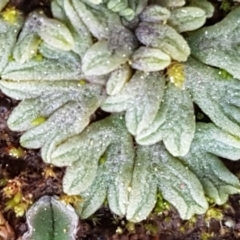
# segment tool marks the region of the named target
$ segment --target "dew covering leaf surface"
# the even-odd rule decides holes
[[[3,93],[20,101],[11,114],[8,120],[8,125],[11,130],[22,132],[20,142],[23,147],[33,149],[41,149],[42,160],[59,167],[67,167],[63,181],[63,191],[69,195],[80,195],[85,200],[77,205],[76,211],[83,218],[88,218],[106,201],[112,212],[133,222],[138,222],[146,219],[155,206],[158,192],[177,209],[182,219],[189,219],[195,214],[204,214],[208,208],[207,196],[217,204],[224,204],[230,194],[239,192],[239,180],[225,167],[220,158],[236,161],[240,158],[240,86],[239,61],[240,11],[239,7],[233,10],[220,22],[212,26],[202,28],[208,18],[212,16],[214,9],[209,1],[151,1],[151,5],[145,0],[138,1],[86,0],[54,0],[51,4],[52,17],[47,16],[42,10],[37,10],[25,16],[17,10],[12,10],[5,0],[0,6],[0,47],[1,51],[0,64],[0,88]],[[198,105],[203,112],[211,119],[211,123],[196,123],[194,104]],[[109,115],[100,120],[96,118],[98,111],[103,111]]]

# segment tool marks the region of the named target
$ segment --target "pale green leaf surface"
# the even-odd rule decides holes
[[[102,3],[104,0],[88,0],[90,3],[95,4],[97,5]]]
[[[82,70],[85,75],[93,75],[97,76],[107,74],[116,69],[122,64],[126,62],[127,60],[126,56],[121,56],[114,53],[108,48],[108,42],[105,40],[101,40],[103,41],[99,41],[89,48],[86,53],[83,57],[82,62]]]
[[[92,13],[93,11],[94,16],[100,19],[104,22],[107,21],[108,29],[106,29],[110,34],[112,30],[118,26],[119,27],[121,27],[122,26],[121,21],[121,17],[120,19],[119,13],[115,13],[112,11],[108,9],[107,4],[97,4],[99,5],[89,3],[89,1],[87,0],[81,0],[87,5],[88,9],[91,9]],[[108,36],[107,39],[109,36],[108,34]],[[87,23],[86,25],[88,25]]]
[[[183,37],[174,29],[171,27],[167,25],[157,23],[153,23],[141,22],[135,31],[135,33],[139,41],[145,45],[149,47],[158,48],[160,49],[167,54],[171,56],[174,60],[180,61],[186,61],[188,57],[190,54],[190,48],[189,48],[187,43]]]
[[[193,6],[198,7],[204,10],[206,14],[207,18],[211,18],[213,16],[214,12],[214,7],[212,3],[211,3],[207,0],[200,0],[202,1],[196,0],[188,0],[188,4],[189,6]]]
[[[93,46],[89,51],[90,54],[85,54],[83,61],[83,64],[85,64],[84,60],[88,61],[86,68],[90,68],[90,73],[85,73],[83,65],[83,72],[87,75],[97,75],[106,74],[118,68],[121,64],[125,63],[129,60],[131,55],[136,48],[138,44],[135,37],[132,32],[128,29],[124,27],[117,22],[115,26],[114,23],[112,27],[111,33],[108,40],[100,41]]]
[[[42,148],[41,151],[42,157],[45,162],[51,162],[51,154],[59,144],[63,142],[70,137],[79,133],[89,124],[91,115],[93,114],[100,105],[103,99],[101,95],[101,86],[87,84],[82,86],[79,86],[73,82],[68,86],[61,82],[57,82],[59,87],[58,91],[54,91],[57,84],[53,86],[53,90],[49,84],[45,84],[46,91],[42,96],[32,99],[27,99],[21,102],[14,110],[8,120],[8,124],[10,128],[16,131],[26,131],[21,137],[20,142],[22,146],[35,149]],[[38,89],[39,85],[33,85],[33,88]]]
[[[62,51],[56,48],[57,45],[53,47],[49,45],[50,41],[46,44],[45,42],[39,46],[39,43],[36,38],[40,31],[39,27],[38,20],[44,17],[43,13],[36,11],[29,15],[19,36],[15,49],[15,56],[17,61],[10,62],[4,70],[2,77],[4,79],[9,79],[18,81],[21,80],[61,80],[78,79],[82,77],[81,70],[81,66],[80,57],[76,54],[72,52],[67,51]],[[31,58],[31,53],[33,49],[36,56],[38,50],[41,55],[39,56],[40,58],[35,57],[25,62],[25,60]],[[19,64],[19,60],[25,63]],[[20,54],[24,52],[24,55]]]
[[[17,36],[23,23],[23,19],[19,12],[17,12],[16,21],[15,23],[12,23],[4,20],[2,16],[0,16],[0,50],[1,54],[0,63],[0,72],[1,74],[4,68],[7,64],[11,55],[13,49],[16,42]]]
[[[67,167],[63,180],[62,184],[64,192],[69,195],[77,195],[86,190],[90,187],[96,177],[97,173],[98,166],[97,163],[99,159],[106,149],[103,149],[103,151],[97,146],[99,150],[99,152],[94,154],[89,154],[86,152],[83,153],[85,158],[83,159],[82,157],[78,159],[78,161],[73,163],[70,167]]]
[[[138,222],[144,220],[150,213],[154,207],[156,202],[157,182],[152,173],[151,162],[152,161],[151,157],[151,153],[149,152],[147,147],[138,146],[136,156],[132,178],[131,186],[129,196],[129,201],[127,209],[127,213],[126,217],[129,221],[134,222]]]
[[[63,181],[63,187],[65,192],[69,194],[78,194],[83,191],[84,191],[92,184],[97,172],[98,162],[102,155],[107,151],[107,154],[116,154],[111,152],[110,143],[112,148],[118,141],[124,137],[124,139],[129,138],[129,136],[119,116],[113,116],[97,122],[88,127],[82,134],[68,140],[57,148],[52,155],[52,163],[56,165],[71,165],[67,169]],[[122,160],[122,163],[131,161],[131,145],[122,145],[118,143],[119,150],[119,154],[111,159],[115,163]],[[117,185],[121,181],[120,177],[115,179]],[[124,169],[126,169],[124,164],[117,169],[120,170],[122,166],[122,173]],[[72,144],[72,143],[77,141],[78,145]],[[122,180],[128,181],[128,178]],[[117,189],[112,190],[117,192]],[[121,196],[121,191],[118,196]]]
[[[231,78],[228,79],[224,78],[219,70],[205,65],[191,58],[189,59],[184,68],[185,73],[185,79],[186,85],[190,92],[194,101],[202,110],[216,125],[235,136],[240,136],[240,110],[239,108],[240,104],[239,93],[240,89],[239,80]]]
[[[184,6],[186,2],[185,0],[155,0],[156,3],[165,7],[171,8],[175,8]]]
[[[48,240],[72,240],[76,239],[76,236],[78,228],[78,217],[72,206],[64,204],[52,197],[48,196],[44,196],[38,200],[27,212],[26,217],[29,231],[23,235],[22,239],[25,240],[43,240],[41,239]]]
[[[77,0],[72,0],[72,4],[75,10],[80,18],[84,23],[90,31],[95,38],[100,39],[107,39],[109,35],[109,29],[108,20],[106,16],[100,11],[96,9],[92,8],[81,1]],[[105,8],[106,13],[109,12],[107,8]]]
[[[107,75],[95,76],[86,76],[85,79],[92,84],[97,84],[102,86],[106,86],[108,80],[110,76],[110,74],[105,74]]]
[[[182,164],[180,160],[171,156],[162,145],[158,144],[149,147],[152,152],[152,160],[153,168],[156,177],[158,181],[158,186],[164,198],[174,206],[178,211],[182,219],[189,219],[195,214],[203,214],[208,208],[208,204],[205,198],[202,186],[196,176],[188,169]]]
[[[214,154],[223,157],[227,156],[229,158],[240,159],[240,141],[235,138],[235,142],[232,136],[224,132],[212,124],[198,123],[196,133],[190,150],[188,154],[181,158],[188,166],[191,170],[198,178],[202,184],[205,192],[207,196],[215,202],[220,205],[226,202],[230,194],[239,193],[240,189],[240,184],[238,178],[231,173],[220,160],[219,158],[213,155]]]
[[[110,144],[112,137],[112,127],[109,121],[102,120],[95,123],[90,126],[79,135],[72,138],[68,140],[62,144],[53,152],[52,157],[52,162],[54,165],[65,166],[69,166],[73,163],[77,161],[83,160],[87,158],[87,155],[91,160],[92,158],[91,154],[96,155],[95,157],[100,158]],[[93,147],[99,151],[90,151]],[[79,144],[74,144],[75,141]],[[95,160],[98,162],[98,159]],[[101,139],[101,141],[98,140]]]
[[[95,84],[87,84],[85,87],[81,85],[79,81],[67,80],[69,81],[43,81],[39,80],[35,81],[15,81],[1,80],[0,83],[1,90],[7,95],[13,98],[20,100],[35,98],[39,97],[46,94],[46,95],[51,94],[58,92],[60,92],[63,94],[73,94],[73,98],[75,96],[74,93],[81,91],[85,89],[87,94],[89,88],[89,92],[93,91],[94,92],[100,91],[100,86]]]
[[[13,58],[18,62],[22,64],[29,60],[37,54],[38,48],[40,43],[40,39],[37,34],[33,33],[31,34],[25,36],[25,37],[18,41],[16,45],[15,46],[13,53]]]
[[[166,90],[164,94],[163,101],[154,120],[149,127],[137,135],[136,138],[137,143],[144,145],[150,145],[162,140],[170,153],[174,156],[183,156],[189,151],[192,140],[194,136],[195,128],[195,121],[193,105],[191,98],[188,92],[185,90],[180,89],[176,87],[171,83],[169,83]]]
[[[134,154],[134,150],[131,136],[123,128],[124,134],[121,130],[121,135],[114,136],[114,139],[118,137],[118,141],[114,140],[108,147],[105,152],[102,156],[103,160],[103,163],[101,163],[101,158],[99,163],[97,175],[91,186],[85,191],[80,195],[84,197],[84,202],[80,210],[81,217],[86,218],[97,210],[103,202],[106,196],[108,200],[109,206],[112,212],[121,216],[124,216],[126,213],[126,209],[128,204],[129,192],[133,167]]]
[[[82,57],[90,46],[93,44],[92,36],[90,32],[87,27],[78,15],[72,4],[70,0],[65,0],[61,2],[63,3],[57,5],[58,7],[55,6],[54,1],[52,4],[52,11],[55,9],[57,17],[57,19],[62,20],[66,25],[69,29],[73,37],[74,41],[74,45],[72,49],[75,52],[80,56]],[[58,13],[60,10],[57,9],[61,8],[61,13]]]
[[[64,8],[67,16],[71,25],[69,27],[72,33],[75,43],[73,47],[73,51],[77,53],[82,57],[86,52],[87,50],[93,43],[92,35],[83,22],[79,17],[75,10],[71,4],[70,0],[65,0],[64,4]]]
[[[147,5],[148,4],[148,0],[129,0],[128,3],[129,1],[129,6],[134,10],[136,15],[140,14]]]
[[[135,15],[135,14],[134,10],[130,8],[128,0],[122,0],[118,1],[112,0],[108,0],[107,5],[108,9],[109,9],[114,12],[118,13],[118,14],[126,19],[126,20],[131,21],[134,19]]]
[[[107,188],[107,197],[110,208],[114,213],[123,216],[127,214],[129,220],[134,221],[140,221],[141,219],[145,219],[154,206],[156,199],[156,182],[152,182],[152,175],[149,171],[151,158],[150,161],[146,161],[146,153],[143,157],[140,149],[138,159],[135,165],[135,169],[133,174],[134,154],[134,149],[132,139],[125,129],[121,129],[121,123],[119,128],[113,137],[112,143],[105,147],[106,151],[101,153],[101,157],[95,179],[88,189],[80,193],[84,200],[83,204],[80,204],[79,213],[84,219],[97,210],[99,206],[103,203]],[[72,169],[82,168],[86,165],[95,169],[97,163],[92,161],[93,157],[85,163],[81,161],[81,166],[77,163],[72,165]],[[141,194],[139,194],[139,184],[144,184],[142,187]],[[145,194],[144,190],[148,191],[152,195]],[[89,128],[96,126],[97,122]],[[89,145],[89,142],[85,143],[86,138],[83,143]],[[75,136],[74,141],[77,142]],[[80,154],[84,154],[82,150]],[[140,178],[142,182],[138,182]],[[72,153],[75,150],[71,149]],[[85,158],[89,158],[85,155],[84,153]],[[145,166],[148,166],[146,171]],[[80,136],[85,134],[83,132]],[[69,142],[70,145],[73,141]],[[153,188],[149,188],[150,185]],[[69,174],[70,179],[71,174]]]
[[[43,42],[39,47],[39,53],[45,58],[55,60],[61,62],[60,60],[61,60],[67,64],[71,64],[77,68],[78,66],[78,69],[81,62],[80,63],[80,58],[77,54],[72,51],[62,51]],[[40,60],[39,60],[40,62],[42,61]],[[75,70],[74,68],[73,71]]]
[[[111,211],[120,216],[125,216],[127,210],[129,193],[129,187],[130,187],[133,168],[134,158],[134,148],[132,138],[130,134],[123,130],[120,136],[116,136],[115,142],[110,145],[106,154],[106,168],[108,172],[107,182],[108,184],[108,201]]]
[[[144,22],[145,22],[161,23],[169,19],[171,14],[169,10],[166,8],[156,5],[150,5],[143,10],[140,15],[140,20]]]
[[[73,37],[71,33],[64,23],[56,19],[49,18],[45,15],[43,11],[39,10],[30,13],[26,21],[25,20],[23,31],[22,29],[19,39],[20,41],[28,35],[32,33],[38,34],[38,35],[43,41],[51,46],[56,48],[62,51],[68,51],[72,49],[74,45],[74,41]],[[38,23],[41,22],[41,24]]]
[[[48,95],[44,95],[44,98],[40,97],[38,98],[25,100],[20,103],[19,104],[13,111],[10,116],[8,120],[8,127],[13,131],[25,131],[33,127],[32,121],[33,121],[39,117],[42,117],[47,118],[60,107],[70,101],[70,100],[67,96],[63,96],[61,91],[60,93],[57,93]],[[50,102],[53,104],[48,104]]]
[[[27,36],[31,34],[37,34],[38,30],[39,32],[39,27],[38,20],[41,15],[44,13],[40,10],[36,10],[34,11],[29,13],[29,14],[25,20],[19,35],[17,39],[18,39],[19,42]]]
[[[105,192],[104,188],[108,188],[107,195],[110,208],[115,214],[123,216],[125,215],[128,202],[129,190],[133,166],[134,156],[134,151],[132,139],[122,122],[122,120],[115,116],[116,117],[110,117],[99,122],[93,124],[78,136],[71,139],[59,146],[55,152],[51,155],[55,162],[60,161],[60,162],[69,161],[73,162],[70,167],[67,168],[63,181],[63,185],[64,191],[68,194],[87,194],[86,203],[83,204],[87,210],[86,215],[88,211],[94,212],[97,207],[92,205],[92,201],[98,202],[98,206],[104,200]],[[92,190],[96,188],[96,182],[94,179],[99,177],[98,164],[102,155],[104,159],[104,168],[105,168],[102,185],[99,191],[101,201],[94,196],[95,192]],[[72,143],[73,141],[78,143],[78,145],[73,147]],[[72,154],[66,154],[66,151],[70,151]],[[91,201],[88,199],[94,199]]]
[[[85,152],[83,161],[71,164],[70,171],[68,177],[75,176],[79,176],[73,184],[78,184],[83,179],[79,172],[86,174],[83,191],[87,191],[89,199],[94,199],[98,207],[104,199],[105,195],[104,185],[112,186],[116,183],[113,196],[110,188],[108,191],[108,201],[113,212],[122,216],[126,214],[129,220],[138,221],[145,218],[154,205],[155,200],[153,192],[147,194],[141,194],[141,190],[146,193],[144,189],[145,185],[151,184],[152,188],[146,186],[147,190],[153,189],[156,183],[162,192],[165,199],[175,206],[183,219],[190,219],[194,213],[201,214],[205,212],[207,208],[207,203],[204,197],[202,187],[195,176],[183,165],[179,159],[175,158],[168,154],[164,147],[158,144],[147,147],[141,147],[139,150],[132,178],[132,182],[130,182],[132,171],[132,165],[131,161],[124,162],[120,170],[118,165],[120,157],[131,144],[125,141],[119,140],[122,136],[117,133],[118,141],[116,145],[111,143],[103,148],[97,157],[87,155],[92,151],[81,151],[81,154]],[[220,198],[226,199],[229,193],[236,192],[237,185],[235,177],[231,177],[222,164],[216,166],[223,174],[222,182],[227,181],[235,185],[228,187],[222,186],[223,184],[216,183],[217,169],[214,176],[212,172],[208,185],[214,184],[220,186],[221,193]],[[89,189],[84,187],[90,182],[94,183],[94,178],[99,177],[97,172],[99,159],[103,156],[107,171],[101,186],[99,193],[100,199],[95,198],[93,189],[88,185]],[[65,144],[62,155],[65,159],[71,158],[71,154],[76,155],[74,148],[79,148],[74,143],[78,142],[83,145],[90,146],[92,145],[97,146],[98,140],[89,142],[84,135],[82,142],[76,137],[68,140],[68,148],[65,142],[60,148]],[[97,210],[96,207],[91,200],[86,201],[85,206],[89,212],[85,217]],[[217,161],[213,159],[212,155],[207,154],[203,156],[209,159],[208,163],[212,158],[215,165]],[[214,133],[207,127],[206,131],[210,136]],[[102,124],[96,123],[90,127],[97,126],[101,127]],[[122,142],[128,145],[123,148],[120,146]],[[98,146],[94,152],[95,155],[99,150]],[[217,191],[212,186],[213,194]],[[202,182],[205,189],[206,187],[206,182]],[[133,153],[133,147],[128,149]],[[107,139],[112,139],[108,134]],[[67,148],[69,154],[65,154]],[[144,210],[141,210],[141,206],[144,206]],[[87,135],[90,132],[85,130]],[[90,175],[89,176],[89,171],[93,171]],[[106,139],[103,139],[104,143],[106,143]],[[96,188],[95,183],[92,188]],[[71,192],[71,194],[76,194],[76,192]],[[84,162],[85,158],[89,160]],[[214,141],[210,138],[210,142]],[[139,183],[143,190],[139,187]],[[78,136],[83,136],[83,133]],[[146,166],[149,162],[149,167]],[[127,174],[122,175],[123,172]],[[139,203],[134,205],[132,203]],[[119,129],[118,131],[123,132]]]
[[[132,71],[129,65],[127,64],[123,64],[117,69],[111,73],[106,85],[106,91],[108,95],[115,95],[119,93],[123,88],[125,84],[129,81],[130,77],[131,77]]]
[[[130,8],[127,8],[119,12],[119,14],[120,16],[125,18],[127,21],[131,21],[134,20],[135,16],[135,12]]]
[[[10,79],[15,81],[28,80],[47,80],[51,81],[58,80],[78,80],[82,78],[81,66],[79,62],[79,64],[66,61],[67,57],[62,55],[59,61],[52,59],[45,59],[45,58],[40,61],[36,60],[31,60],[25,63],[20,65],[16,62],[10,62],[4,70],[2,74],[2,79]]]
[[[117,56],[121,58],[125,58],[127,62],[128,59],[129,60],[133,52],[137,47],[139,44],[135,36],[132,31],[131,31],[127,28],[122,26],[121,24],[119,27],[117,22],[115,27],[114,25],[112,28],[112,30],[108,40],[108,50],[113,52]]]
[[[64,118],[65,121],[71,118],[74,122],[68,127],[67,131],[63,130],[57,134],[55,133],[53,138],[51,140],[50,138],[46,141],[41,150],[41,155],[44,161],[47,162],[51,162],[52,160],[51,155],[53,151],[57,148],[57,146],[69,138],[83,131],[85,127],[87,127],[90,122],[90,118],[92,114],[96,111],[99,106],[101,102],[101,98],[98,99],[93,96],[94,97],[90,96],[82,100],[80,104],[76,104],[75,107],[77,111],[69,111],[68,115]],[[65,123],[63,124],[68,125],[69,124],[67,121],[67,124]],[[62,129],[60,128],[59,127],[58,131]]]
[[[69,102],[57,111],[52,114],[47,120],[47,121],[38,126],[32,128],[26,132],[21,136],[20,141],[21,145],[27,148],[33,149],[37,149],[42,147],[46,142],[50,138],[57,135],[66,134],[70,132],[79,133],[80,130],[84,130],[82,129],[89,124],[89,119],[83,118],[80,104],[73,102]],[[78,118],[79,114],[82,118]]]
[[[126,111],[126,124],[128,129],[130,133],[134,135],[138,134],[146,128],[148,128],[151,123],[154,119],[157,113],[163,94],[165,82],[165,79],[163,75],[157,72],[145,74],[143,72],[137,71],[129,82],[125,85],[124,89],[120,93],[113,96],[109,96],[105,101],[101,107],[104,111],[111,112],[117,112]]]
[[[119,1],[112,0],[108,0],[107,5],[107,6],[111,11],[115,12],[119,12],[127,8],[128,6],[128,1],[126,0],[117,0]]]
[[[51,11],[54,18],[63,22],[67,21],[66,20],[66,16],[63,9],[63,1],[61,1],[61,3],[56,0],[52,0],[51,3]]]
[[[159,71],[163,70],[168,66],[170,65],[171,61],[171,60],[170,56],[159,49],[155,48],[143,47],[141,47],[135,51],[134,52],[132,56],[131,63],[131,67],[138,70],[146,72]]]
[[[240,159],[240,115],[239,80],[192,59],[183,65],[183,72],[175,72],[177,76],[170,76],[170,68],[167,72],[170,79],[166,86],[166,77],[159,71],[170,65],[170,60],[186,61],[190,53],[190,48],[182,36],[165,22],[169,16],[167,6],[173,14],[169,21],[179,32],[192,30],[202,25],[210,11],[208,2],[197,5],[191,0],[189,6],[178,9],[186,1],[149,1],[161,5],[148,7],[140,16],[141,22],[133,34],[139,19],[138,14],[146,7],[147,1],[125,0],[116,1],[108,0],[103,2],[84,0],[53,0],[52,5],[54,19],[47,18],[40,10],[29,15],[20,34],[21,16],[13,25],[1,18],[0,23],[0,47],[3,51],[1,60],[3,64],[0,85],[1,91],[11,97],[23,100],[13,111],[8,121],[9,128],[18,131],[25,131],[20,140],[21,145],[28,148],[41,148],[41,154],[44,161],[66,169],[63,181],[63,191],[70,195],[81,195],[85,201],[78,206],[78,212],[83,218],[87,218],[97,210],[106,198],[112,212],[133,222],[137,222],[146,218],[156,203],[156,190],[160,190],[166,200],[176,207],[183,219],[189,219],[195,214],[203,214],[208,208],[204,193],[218,204],[223,204],[230,194],[239,192],[239,181],[222,163],[217,156],[236,160]],[[209,50],[217,56],[224,57],[232,60],[239,62],[237,57],[239,40],[238,27],[235,23],[231,25],[229,21],[238,21],[239,10],[235,9],[224,20],[213,27],[218,26],[220,30],[210,34],[204,30],[205,39],[202,32],[189,33],[189,38],[193,43],[193,55],[198,57],[198,46],[204,45],[203,50]],[[195,125],[193,102],[197,104],[219,128],[212,124],[198,124],[195,136]],[[125,116],[113,114],[109,117],[89,125],[99,114],[95,112],[99,106],[106,112],[126,112]],[[184,85],[182,89],[176,87],[172,82],[171,77],[184,77]],[[136,71],[131,79],[130,64],[142,72]],[[230,73],[238,73],[238,66],[235,62]],[[139,144],[152,146],[136,146],[131,134],[135,136],[135,140]],[[195,41],[195,35],[201,39],[202,43]],[[140,46],[134,36],[144,45],[135,51]],[[6,43],[10,43],[10,48],[4,48]],[[219,65],[217,58],[216,66],[227,69]],[[104,102],[105,94],[110,95]],[[13,54],[15,61],[10,61]],[[39,35],[43,41],[39,43]],[[230,41],[226,41],[228,34]]]
[[[27,99],[21,102],[13,111],[8,120],[8,127],[14,131],[25,131],[33,127],[32,121],[40,117],[48,118],[49,116],[62,106],[69,102],[78,101],[81,107],[84,111],[88,110],[91,112],[95,110],[99,105],[102,101],[102,97],[100,95],[101,91],[101,87],[97,85],[93,85],[87,84],[82,86],[77,83],[78,82],[70,81],[66,83],[58,81],[54,84],[49,84],[49,80],[46,84],[32,84],[32,88],[29,88],[28,91],[34,93],[35,92],[40,97]],[[43,92],[39,92],[39,87],[42,87]],[[19,82],[15,84],[19,86]],[[24,87],[20,84],[20,88]],[[13,92],[17,92],[15,88]],[[0,83],[4,83],[2,80]],[[15,83],[13,81],[13,86]],[[22,96],[21,94],[22,99],[24,99]],[[27,86],[31,86],[30,84]]]
[[[52,155],[52,161],[54,165],[63,166],[70,166],[67,167],[63,181],[63,188],[64,192],[70,195],[76,195],[88,190],[88,188],[92,185],[95,178],[97,174],[99,160],[106,150],[110,143],[110,139],[105,139],[105,143],[98,140],[99,136],[101,137],[100,133],[91,138],[87,136],[88,138],[85,137],[86,130],[82,135],[81,139],[79,136],[71,138],[65,143],[61,145],[57,149]],[[75,144],[78,139],[78,145],[70,145],[74,140]],[[90,150],[94,147],[95,151]],[[95,146],[91,145],[95,142]],[[65,154],[66,151],[70,153]],[[108,138],[110,134],[109,132]]]
[[[193,173],[197,176],[203,187],[206,195],[216,203],[216,204],[221,205],[227,201],[230,194],[234,194],[239,193],[240,189],[240,184],[238,178],[231,173],[220,160],[220,159],[215,156],[211,154],[200,152],[195,153],[189,153],[183,158],[185,162],[189,167]]]
[[[39,21],[41,21],[41,26],[39,29],[38,34],[42,39],[45,42],[51,46],[61,50],[64,51],[68,51],[73,49],[74,44],[74,40],[72,35],[68,28],[61,22],[55,19],[50,19],[43,15],[39,15]]]
[[[0,3],[0,13],[4,8],[7,4],[8,4],[9,0],[1,0]]]
[[[90,32],[85,24],[79,16],[72,3],[70,0],[65,0],[58,3],[57,1],[52,1],[51,5],[51,9],[54,17],[55,18],[61,21],[66,24],[72,35],[74,40],[74,45],[72,50],[80,56],[82,57],[90,46],[94,43],[93,42],[92,36]]]
[[[112,136],[111,127],[108,122],[101,124],[98,122],[89,127],[81,134],[72,138],[70,138],[65,142],[56,148],[56,149],[51,156],[51,163],[58,166],[69,166],[66,170],[65,175],[63,179],[63,188],[64,192],[70,195],[76,195],[88,189],[88,188],[93,182],[95,178],[97,173],[98,165],[99,160],[106,150],[111,142]],[[76,146],[76,142],[78,143]]]
[[[197,152],[197,148],[198,150],[206,152],[211,153],[220,157],[225,158],[236,161],[240,159],[240,139],[222,130],[215,125],[211,123],[211,124],[198,123],[197,126],[197,131],[194,138],[196,143],[195,142],[194,148]]]
[[[191,52],[194,57],[201,61],[205,63],[225,70],[231,74],[236,78],[240,79],[240,49],[239,45],[240,41],[240,8],[238,7],[232,11],[221,21],[212,26],[206,27],[196,31],[187,38],[188,43],[191,48]]]
[[[58,145],[70,137],[79,133],[89,124],[91,114],[93,114],[99,106],[101,104],[102,98],[99,94],[100,88],[94,92],[88,91],[92,88],[83,87],[82,91],[76,91],[71,93],[67,92],[65,95],[62,93],[58,93],[46,95],[42,98],[26,100],[19,105],[12,114],[8,121],[9,126],[19,131],[29,130],[23,134],[20,140],[22,146],[29,148],[42,148],[42,157],[45,162],[51,162],[51,153],[55,150]],[[33,121],[37,121],[38,117],[43,118],[47,120],[34,128]],[[50,101],[54,103],[50,105],[46,104]]]
[[[168,20],[168,24],[174,28],[176,30],[181,33],[182,32],[192,31],[197,29],[204,25],[204,24],[206,20],[206,16],[205,11],[200,8],[196,7],[186,6],[188,7],[184,7],[171,10],[171,15],[169,19]]]
[[[85,191],[81,193],[81,197],[83,198],[84,202],[79,204],[77,211],[83,220],[87,218],[97,211],[102,205],[107,196],[107,187],[104,178],[105,173],[103,172],[106,170],[104,166],[99,166],[97,175],[91,186]]]

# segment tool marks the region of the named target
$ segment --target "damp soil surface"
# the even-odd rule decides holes
[[[161,214],[151,214],[147,220],[135,225],[129,223],[125,220],[113,215],[107,207],[103,207],[88,220],[79,220],[79,230],[76,240],[118,240],[116,239],[126,240],[208,240],[206,239],[223,240],[240,239],[240,194],[231,195],[228,202],[223,206],[211,206],[207,214],[195,217],[189,221],[185,221],[181,220],[176,210],[172,208],[162,210]],[[20,240],[23,233],[27,231],[27,227],[26,220],[22,212],[12,208],[11,202],[13,195],[20,192],[23,204],[26,208],[30,206],[31,202],[34,202],[44,195],[59,196],[63,195],[61,184],[65,169],[53,167],[46,164],[42,161],[38,150],[29,150],[21,148],[19,144],[20,133],[10,131],[6,123],[9,115],[18,102],[5,96],[0,91],[0,240]],[[10,0],[13,5],[27,13],[34,9],[41,7],[48,12],[50,0]],[[240,176],[240,161],[233,164],[227,160],[223,160],[226,166],[235,174]],[[223,11],[219,10],[212,20],[207,23],[209,25],[220,20],[224,15]],[[219,1],[213,1],[216,6],[219,7]]]

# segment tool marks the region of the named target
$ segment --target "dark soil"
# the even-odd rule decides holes
[[[14,6],[22,11],[26,14],[30,13],[29,12],[38,8],[41,8],[48,11],[51,0],[10,0],[10,3]]]
[[[172,208],[163,210],[160,215],[153,214],[145,221],[135,225],[128,223],[125,219],[121,219],[113,215],[107,207],[103,207],[88,220],[79,222],[79,230],[77,239],[96,240],[116,240],[118,239],[125,240],[205,240],[209,239],[216,240],[223,240],[240,239],[240,195],[237,194],[230,197],[228,203],[220,207],[216,206],[212,206],[210,211],[204,215],[196,217],[189,221],[185,221],[181,220],[176,210]],[[19,141],[20,133],[13,132],[8,129],[6,122],[13,108],[18,102],[5,96],[0,91],[0,239],[7,240],[21,239],[21,237],[27,229],[25,216],[17,218],[13,210],[6,210],[7,201],[12,198],[7,196],[5,191],[6,187],[10,186],[12,191],[20,191],[23,197],[28,200],[34,202],[42,196],[47,195],[55,195],[60,196],[62,192],[61,182],[65,169],[53,167],[46,164],[42,161],[38,150],[19,149]],[[34,9],[41,7],[47,11],[50,0],[11,0],[13,5],[27,13]],[[235,174],[240,176],[240,163],[236,162],[232,163],[224,159],[224,161],[227,167]],[[206,24],[210,25],[219,20],[226,14],[220,9],[211,20]],[[52,170],[54,177],[47,174],[47,170]],[[220,3],[213,0],[214,3],[219,9]],[[2,215],[3,213],[4,221],[1,221]]]

